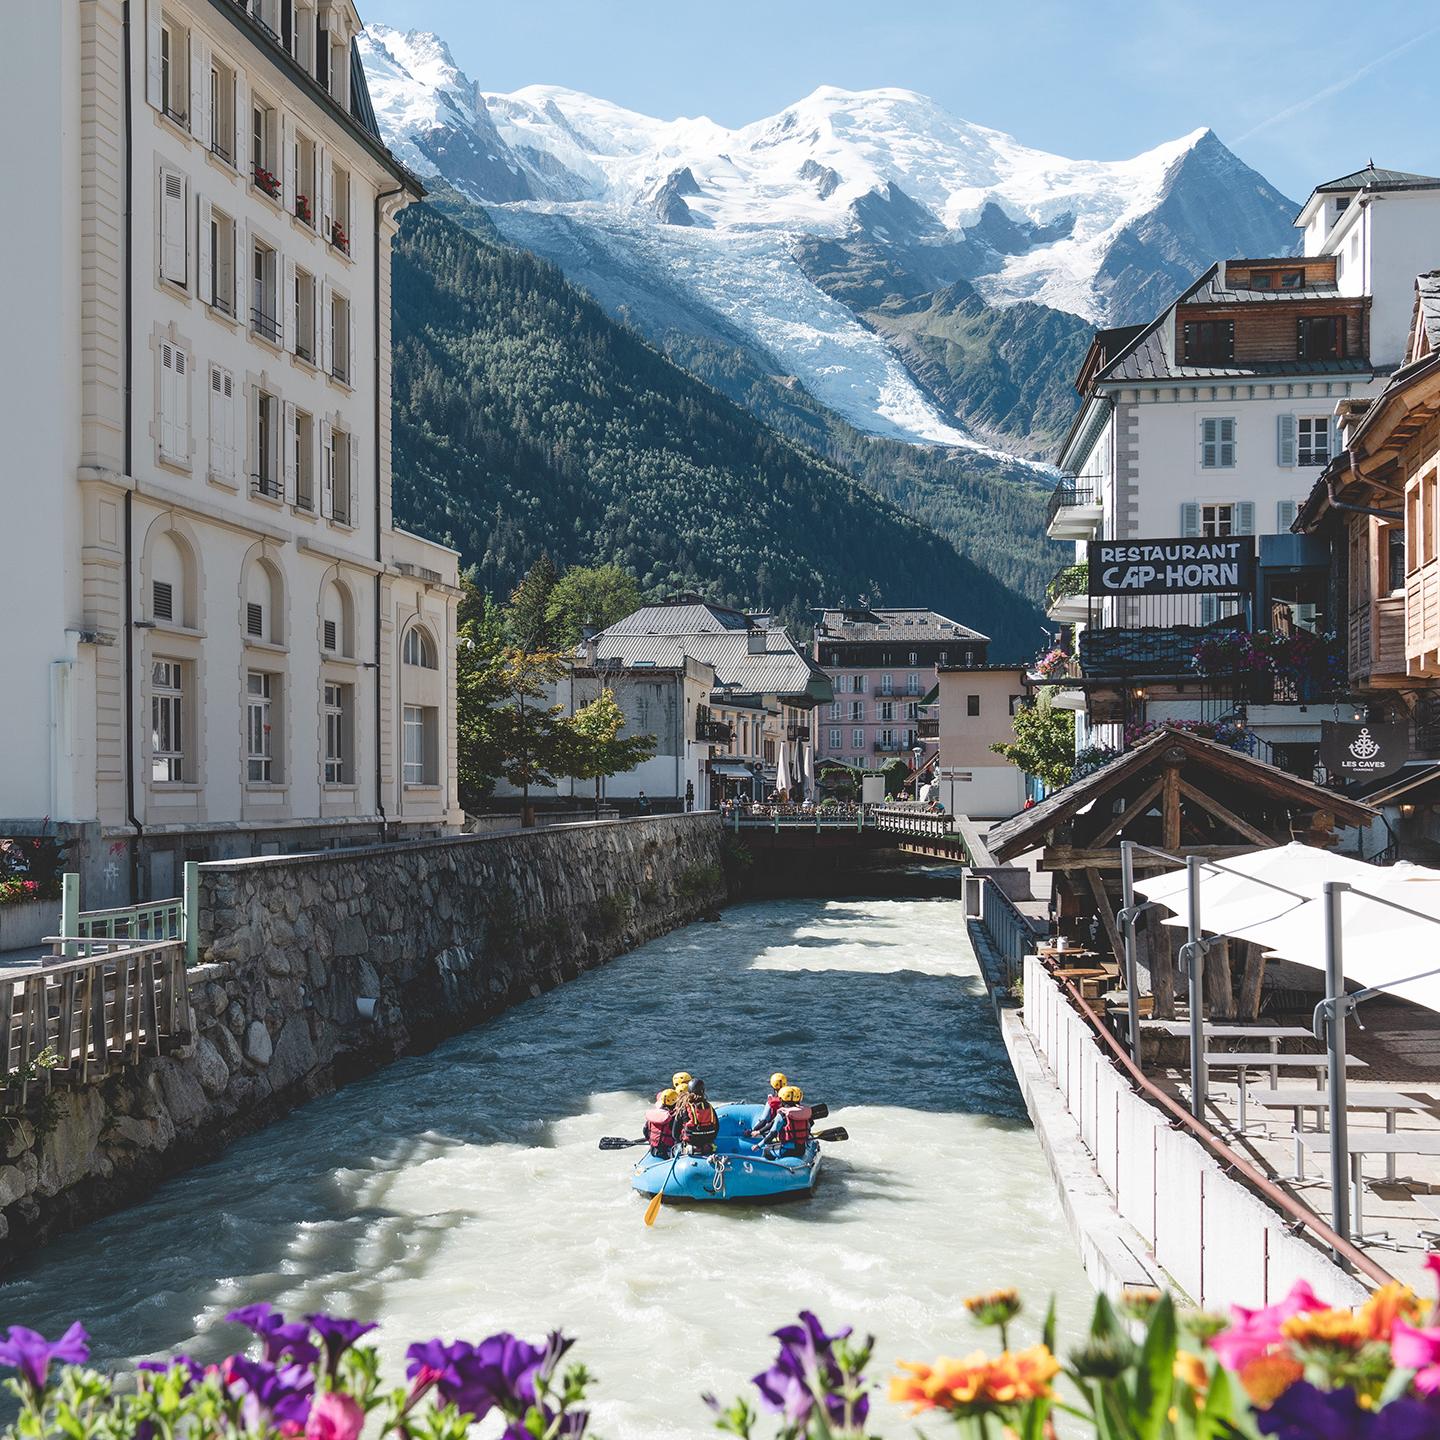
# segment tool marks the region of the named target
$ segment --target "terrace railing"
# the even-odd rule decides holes
[[[62,877],[61,954],[70,959],[82,953],[84,941],[124,942],[133,945],[160,942],[179,942],[183,945],[186,963],[193,966],[198,961],[199,863],[185,862],[182,896],[128,906],[85,911],[80,910],[80,875],[68,872]]]

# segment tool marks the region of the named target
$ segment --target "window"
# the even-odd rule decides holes
[[[966,698],[966,710],[967,716],[972,718],[979,717],[981,712],[981,708],[980,704],[981,698],[978,694],[969,694]]]
[[[1230,320],[1203,320],[1183,323],[1183,334],[1185,363],[1192,365],[1217,365],[1230,363],[1234,358],[1234,322]]]
[[[154,782],[171,783],[184,781],[183,715],[183,694],[182,665],[179,661],[155,660],[151,667],[151,777]]]
[[[279,445],[281,422],[279,397],[257,388],[252,435],[254,468],[252,472],[252,492],[268,499],[279,500],[283,495],[280,473]]]
[[[228,164],[235,165],[235,73],[221,60],[212,57],[209,79],[210,129],[208,141],[211,152]]]
[[[913,674],[907,676],[906,689],[906,695],[915,696],[922,693],[921,680],[919,675]]]
[[[160,384],[158,429],[159,451],[161,458],[175,464],[189,466],[190,460],[189,357],[185,351],[167,341],[160,342]]]
[[[189,44],[187,32],[167,18],[161,22],[160,39],[160,106],[166,116],[183,126],[187,123],[188,81],[186,73]]]
[[[156,620],[172,621],[174,612],[173,601],[173,582],[157,580],[152,583],[152,618]]]
[[[316,363],[316,284],[314,276],[302,269],[296,267],[293,300],[294,353],[300,358],[312,364]]]
[[[1236,423],[1234,417],[1204,417],[1201,422],[1201,464],[1203,468],[1233,468],[1236,463]]]
[[[882,701],[879,705],[879,714],[878,718],[882,721],[890,721],[894,719],[894,704],[890,701]]]
[[[348,171],[339,165],[333,165],[331,171],[329,202],[329,239],[331,244],[347,256],[351,253],[350,227],[352,182]]]
[[[857,728],[852,730],[851,739],[852,747],[857,750],[863,750],[866,743],[865,730]],[[860,760],[857,756],[857,764]]]
[[[1405,584],[1405,552],[1403,527],[1397,525],[1381,526],[1381,552],[1386,568],[1388,593],[1404,592]]]
[[[1421,550],[1420,533],[1420,487],[1418,483],[1407,488],[1406,503],[1406,521],[1405,530],[1407,553],[1407,571],[1414,571],[1419,567]]]
[[[434,762],[435,710],[431,707],[404,705],[403,710],[403,778],[406,785],[434,784]]]
[[[277,687],[276,678],[269,673],[252,671],[247,674],[246,714],[247,778],[248,783],[270,783],[275,777],[273,750],[272,696]]]
[[[433,641],[426,630],[418,625],[412,625],[405,633],[402,649],[402,659],[405,664],[428,669],[438,669],[437,652]]]
[[[317,16],[315,24],[315,47],[314,51],[315,67],[315,77],[322,87],[328,90],[330,85],[330,44],[328,32],[322,20]]]
[[[331,302],[329,345],[329,362],[331,376],[348,385],[352,380],[352,351],[351,312],[348,300],[341,295],[332,293]]]
[[[828,732],[828,748],[832,751],[838,751],[842,744],[842,730],[839,728],[830,728]]]
[[[1328,463],[1330,456],[1330,417],[1302,417],[1297,420],[1297,461],[1300,466],[1322,466]]]
[[[355,484],[358,449],[355,437],[339,430],[322,425],[321,481],[323,513],[335,522],[349,526],[355,524]]]
[[[293,54],[295,41],[295,23],[294,0],[279,0],[279,35],[280,43],[287,53]]]
[[[892,750],[895,746],[895,731],[889,727],[881,730],[879,735],[877,748],[884,750]]]
[[[294,178],[294,215],[305,225],[315,228],[317,207],[319,202],[317,186],[317,148],[315,142],[305,135],[297,133],[293,147]]]
[[[162,279],[181,287],[188,287],[187,182],[178,170],[162,167],[159,172],[159,227],[160,275]]]
[[[1290,290],[1303,288],[1305,277],[1304,270],[1259,270],[1251,273],[1250,288],[1258,290]]]
[[[1436,556],[1436,502],[1437,480],[1436,473],[1432,471],[1421,480],[1422,503],[1421,524],[1422,551],[1424,563],[1433,562]]]
[[[209,368],[209,470],[212,475],[223,480],[234,480],[236,471],[236,431],[233,375],[230,371],[213,364]]]
[[[855,694],[862,694],[866,693],[867,685],[867,676],[863,674],[856,674],[852,679],[852,688]]]
[[[911,666],[915,666],[918,662],[918,652],[914,651],[910,651],[908,655],[908,664]]]
[[[252,288],[251,303],[251,329],[258,335],[273,344],[281,344],[281,332],[278,317],[277,290],[278,260],[277,251],[258,239],[252,246],[251,269]]]
[[[881,678],[881,694],[886,695],[893,694],[893,676],[889,673],[884,673]]]
[[[850,713],[851,720],[864,720],[864,702],[857,700],[851,702]]]
[[[314,513],[315,505],[315,430],[313,417],[306,412],[296,410],[294,416],[292,435],[293,457],[293,502],[297,508]]]
[[[836,720],[843,718],[843,703],[837,700],[830,702],[829,711],[829,719]]]
[[[276,173],[276,114],[272,107],[256,96],[251,107],[251,174],[254,185],[272,199],[280,199],[281,185]]]
[[[351,747],[349,734],[352,708],[352,686],[325,682],[323,702],[325,734],[324,767],[324,783],[329,784],[352,784],[349,761]]]
[[[233,218],[202,199],[200,206],[201,268],[202,298],[214,308],[233,318],[235,313],[235,265],[237,228]]]
[[[1297,358],[1303,360],[1321,361],[1343,358],[1345,354],[1345,322],[1343,317],[1324,317],[1306,316],[1297,318]]]
[[[1209,503],[1200,505],[1200,535],[1206,538],[1223,538],[1235,534],[1235,507],[1231,502]]]

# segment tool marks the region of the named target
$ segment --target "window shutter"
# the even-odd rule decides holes
[[[163,167],[160,171],[161,197],[160,201],[161,277],[182,286],[187,284],[187,224],[186,183],[182,173]]]
[[[152,587],[152,619],[168,621],[173,620],[173,591],[171,582],[155,580]]]
[[[224,430],[223,475],[233,480],[237,477],[239,465],[239,436],[242,420],[240,410],[243,400],[241,393],[235,388],[232,375],[228,370],[222,372],[222,392],[225,423]]]
[[[162,5],[161,0],[146,0],[146,95],[149,104],[158,110],[163,108],[162,79]]]
[[[188,465],[190,458],[190,414],[188,354],[177,347],[173,352],[174,364],[175,406],[174,410],[175,458]]]
[[[1297,510],[1297,503],[1292,500],[1282,500],[1277,502],[1276,511],[1276,526],[1277,532],[1284,533],[1289,532],[1296,516]]]
[[[355,328],[353,307],[348,302],[344,308],[346,357],[347,361],[346,380],[352,386],[356,386],[355,355]]]
[[[329,518],[333,516],[334,504],[333,427],[329,421],[323,419],[320,424],[321,490],[320,504],[322,516]]]
[[[252,172],[250,152],[250,100],[247,80],[241,69],[237,66],[234,76],[233,162],[237,171],[248,177]]]
[[[159,447],[162,457],[173,458],[176,452],[175,409],[176,405],[175,366],[175,348],[168,342],[161,341],[160,347]]]
[[[358,524],[358,494],[359,448],[358,436],[351,434],[349,438],[348,467],[348,498],[347,523],[353,527]]]
[[[1297,462],[1297,432],[1296,417],[1292,414],[1279,414],[1277,418],[1277,464],[1283,467],[1294,467]]]
[[[254,602],[247,602],[247,633],[254,637],[263,637],[264,631],[263,607],[259,604]]]
[[[1181,537],[1194,537],[1200,535],[1200,508],[1198,502],[1182,502],[1180,510]]]
[[[282,203],[287,212],[294,214],[296,200],[298,171],[297,147],[298,143],[293,123],[286,117],[282,115],[281,122],[282,165],[283,170],[282,191]]]
[[[337,630],[336,621],[326,619],[323,623],[323,649],[333,652],[337,649]]]
[[[295,438],[296,428],[296,408],[293,402],[286,401],[283,407],[283,427],[282,438],[283,454],[282,461],[285,497],[293,501],[296,495]]]
[[[288,348],[294,350],[299,343],[300,333],[296,275],[296,263],[287,257],[284,263],[284,292],[281,298],[280,308],[283,313],[283,326],[288,332]]]
[[[332,347],[330,332],[332,303],[330,283],[326,279],[320,287],[320,313],[317,318],[316,337],[319,368],[326,373],[330,371]]]
[[[1253,535],[1255,531],[1255,507],[1253,501],[1240,501],[1235,503],[1234,512],[1234,532],[1238,535]]]
[[[210,108],[210,48],[202,37],[192,33],[189,44],[190,87],[189,122],[191,132],[208,150],[212,137],[212,122]]]
[[[1214,419],[1206,418],[1201,421],[1201,464],[1203,468],[1214,468],[1217,463],[1217,423]]]
[[[225,393],[224,381],[225,373],[221,367],[213,364],[209,368],[209,447],[208,464],[210,473],[217,476],[228,476],[225,466],[226,429],[229,406]]]
[[[1218,465],[1223,468],[1229,468],[1235,465],[1235,450],[1236,446],[1235,431],[1236,421],[1232,418],[1223,418],[1218,421]]]
[[[279,345],[282,350],[289,349],[294,336],[290,333],[293,329],[289,296],[294,292],[294,261],[282,256],[277,249],[274,259],[274,284],[278,292],[271,297]]]
[[[333,177],[329,152],[325,147],[320,147],[317,158],[317,169],[320,177],[319,184],[320,192],[317,211],[320,232],[324,240],[328,243],[332,236],[333,206]]]
[[[211,234],[212,216],[211,202],[202,195],[197,204],[197,297],[213,305],[218,299],[214,280],[217,257],[212,254]]]

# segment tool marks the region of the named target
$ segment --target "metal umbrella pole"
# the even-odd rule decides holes
[[[1202,1119],[1207,1097],[1208,1077],[1204,1056],[1205,1050],[1203,1000],[1205,943],[1201,936],[1199,916],[1200,898],[1201,858],[1192,855],[1186,858],[1188,889],[1188,938],[1184,951],[1188,970],[1191,1088],[1191,1112],[1198,1119]]]
[[[1349,1004],[1345,991],[1342,936],[1342,896],[1351,887],[1345,882],[1329,881],[1324,883],[1325,925],[1326,998],[1317,1009],[1315,1020],[1316,1038],[1326,1040],[1328,1063],[1328,1096],[1332,1198],[1332,1229],[1343,1238],[1350,1239],[1350,1215],[1346,1051],[1346,1014]],[[1326,1035],[1319,1033],[1323,1023]]]
[[[1122,874],[1122,910],[1120,918],[1124,951],[1123,957],[1126,975],[1128,1036],[1132,1058],[1138,1068],[1142,1063],[1142,1053],[1138,998],[1138,964],[1135,925],[1138,913],[1135,901],[1134,878],[1134,841],[1122,840],[1120,845]]]

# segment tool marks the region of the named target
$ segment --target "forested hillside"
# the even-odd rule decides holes
[[[930,604],[993,636],[995,658],[1033,652],[1040,612],[932,531],[912,520],[839,469],[774,431],[611,320],[549,264],[450,222],[426,204],[407,210],[394,254],[395,506],[399,521],[456,544],[486,587],[505,591],[543,548],[560,564],[619,561],[650,591],[696,587],[730,603],[768,607],[798,622],[813,605],[844,599]]]

